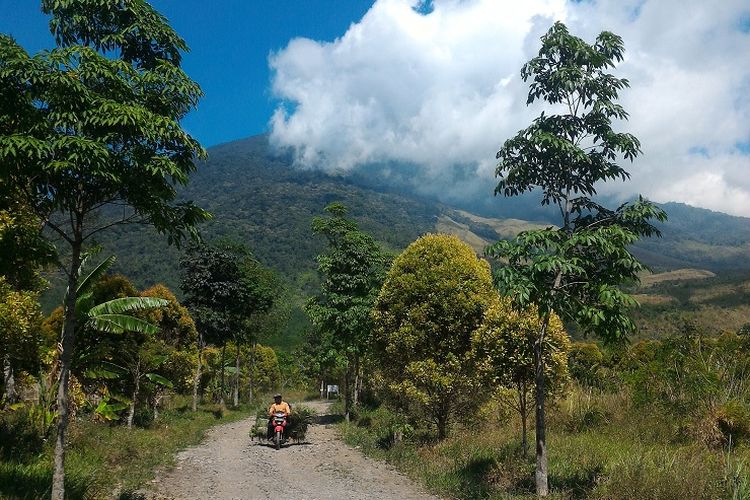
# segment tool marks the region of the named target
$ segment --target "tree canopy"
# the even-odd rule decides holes
[[[437,427],[439,436],[445,437],[451,417],[470,396],[468,389],[474,383],[476,376],[471,357],[471,338],[474,331],[480,326],[487,308],[497,294],[493,288],[489,264],[476,256],[473,250],[455,236],[428,234],[418,239],[396,258],[387,276],[373,309],[375,343],[378,360],[391,387],[397,393],[406,396],[428,414]]]
[[[180,53],[188,48],[167,23],[145,0],[109,1],[105,0],[43,0],[42,10],[51,16],[50,27],[58,46],[31,56],[9,36],[0,34],[0,186],[18,194],[22,203],[69,249],[67,264],[59,266],[68,276],[61,347],[61,382],[58,396],[59,416],[52,495],[56,500],[64,497],[64,448],[68,417],[69,371],[75,345],[75,307],[83,245],[93,236],[117,224],[140,222],[151,225],[177,244],[187,237],[197,237],[196,224],[208,218],[208,213],[189,202],[176,202],[176,185],[185,185],[198,157],[205,155],[201,146],[180,126],[180,119],[197,104],[202,90],[180,68]]]

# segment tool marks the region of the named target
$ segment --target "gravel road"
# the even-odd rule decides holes
[[[254,417],[239,422],[217,426],[210,430],[201,445],[184,450],[178,454],[175,468],[157,477],[152,486],[151,499],[204,499],[227,500],[282,498],[305,500],[337,500],[342,499],[383,500],[438,499],[425,493],[414,483],[385,464],[365,457],[358,451],[347,446],[341,441],[334,426],[321,424],[310,426],[305,443],[290,444],[278,451],[263,443],[250,440],[248,432],[254,424]],[[323,401],[304,404],[313,408],[322,416],[326,413],[327,406]]]

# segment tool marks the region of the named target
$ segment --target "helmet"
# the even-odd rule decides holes
[[[278,393],[276,394],[274,394],[273,398],[276,399],[281,399],[282,397],[282,395]]]

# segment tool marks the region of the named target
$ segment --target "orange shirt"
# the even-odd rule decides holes
[[[279,404],[272,404],[269,409],[269,416],[271,416],[275,413],[278,412],[282,412],[288,415],[291,413],[291,409],[287,403],[283,401]]]

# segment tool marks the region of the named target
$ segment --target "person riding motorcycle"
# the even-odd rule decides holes
[[[287,403],[283,401],[281,394],[274,394],[274,403],[270,407],[268,411],[269,420],[268,423],[267,435],[267,439],[272,439],[274,434],[274,427],[273,418],[275,413],[279,412],[284,413],[287,419],[291,413],[291,406]]]

